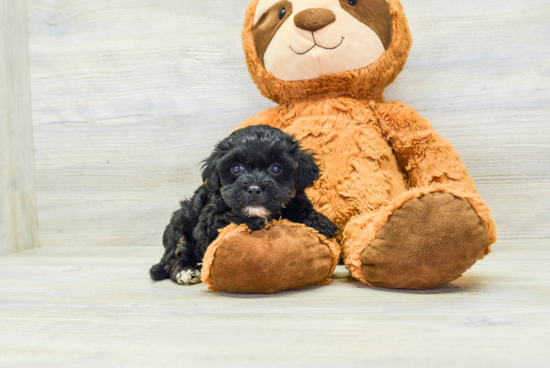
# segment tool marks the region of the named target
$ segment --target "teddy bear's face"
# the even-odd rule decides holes
[[[310,80],[326,75],[365,68],[379,59],[389,47],[392,40],[393,20],[387,0],[259,0],[255,13],[253,34],[258,56],[263,66],[277,78],[284,81]]]

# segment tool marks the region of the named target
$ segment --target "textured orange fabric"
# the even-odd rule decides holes
[[[315,230],[300,224],[295,224],[285,220],[273,222],[263,230],[252,232],[244,225],[231,225],[222,231],[219,238],[209,247],[203,261],[202,281],[210,286],[210,290],[237,293],[253,293],[269,294],[286,290],[299,289],[309,286],[326,284],[330,282],[332,274],[338,262],[339,256],[339,249],[335,242],[327,239]]]
[[[258,0],[253,0],[248,8],[243,33],[243,41],[248,68],[261,93],[280,105],[245,121],[239,128],[251,125],[266,124],[279,128],[299,139],[304,147],[316,153],[322,172],[320,179],[307,192],[315,207],[342,228],[341,245],[346,266],[354,277],[370,285],[376,284],[391,287],[429,288],[448,282],[462,274],[478,259],[489,251],[490,245],[496,241],[496,229],[489,210],[477,192],[473,181],[458,154],[451,144],[432,129],[431,124],[410,107],[398,102],[384,102],[383,91],[397,76],[404,66],[411,44],[411,38],[402,6],[398,0],[389,0],[393,22],[392,42],[384,55],[375,63],[363,69],[325,76],[317,79],[286,82],[277,79],[263,68],[256,53],[252,31],[255,10]],[[407,252],[401,258],[395,250],[403,249],[407,233],[418,226],[417,216],[426,216],[426,207],[444,215],[439,215],[440,224],[431,219],[421,237],[410,234]],[[456,199],[445,213],[446,201],[417,200],[422,197],[435,198],[435,193]],[[404,261],[408,256],[421,267],[431,268],[416,272],[411,264]],[[452,228],[454,236],[438,242],[436,238]],[[390,241],[382,242],[382,234],[396,234]],[[392,214],[402,210],[408,215],[392,219]],[[399,226],[391,224],[397,224],[406,231],[399,234],[395,229]],[[423,201],[430,202],[431,206],[420,205]],[[430,233],[430,228],[440,231]]]
[[[461,188],[475,192],[476,190],[473,179],[469,176],[466,166],[461,160],[459,155],[448,140],[441,138],[439,134],[432,129],[431,123],[418,114],[414,109],[400,102],[391,101],[387,103],[380,104],[377,109],[384,137],[389,141],[402,167],[408,173],[409,185],[413,187],[420,187],[436,183],[445,183],[457,188]]]

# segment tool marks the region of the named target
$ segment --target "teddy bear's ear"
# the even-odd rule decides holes
[[[303,191],[310,186],[313,185],[314,181],[318,179],[320,174],[320,170],[315,161],[314,155],[306,150],[300,149],[297,154],[298,166],[296,172],[296,187],[297,191]]]

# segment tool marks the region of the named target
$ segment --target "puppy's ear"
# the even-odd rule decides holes
[[[221,187],[220,174],[217,166],[218,162],[221,158],[223,156],[223,152],[218,145],[207,159],[203,161],[202,172],[202,179],[204,184],[209,191],[214,192],[219,192]]]
[[[314,181],[318,179],[320,174],[320,171],[315,161],[313,154],[300,148],[297,152],[297,156],[298,166],[296,172],[296,189],[299,191],[303,191],[314,183]]]

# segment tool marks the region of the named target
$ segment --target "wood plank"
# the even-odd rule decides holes
[[[38,230],[33,143],[33,131],[27,23],[27,12],[26,1],[1,1],[0,6],[0,256],[28,249],[38,247]]]
[[[209,154],[213,144],[227,135],[241,121],[272,105],[258,93],[246,70],[240,37],[243,14],[249,0],[214,0],[206,2],[170,0],[29,0],[30,30],[38,192],[41,240],[44,245],[85,244],[98,246],[160,244],[160,234],[181,197],[191,194],[199,183],[199,162]],[[460,4],[431,0],[403,0],[415,41],[407,67],[385,96],[406,102],[432,121],[437,130],[457,147],[489,206],[493,209],[501,237],[550,237],[550,207],[550,104],[549,44],[546,37],[550,32],[550,3],[546,0],[514,2],[464,0]]]
[[[493,253],[477,264],[463,277],[447,286],[427,291],[411,291],[372,289],[348,278],[349,273],[339,266],[333,282],[326,286],[266,296],[218,294],[207,291],[206,285],[179,286],[169,281],[154,283],[148,277],[147,270],[161,255],[160,247],[45,247],[0,259],[0,359],[2,367],[111,367],[120,366],[137,367],[195,365],[203,367],[341,367],[352,366],[381,367],[511,367],[546,368],[550,359],[550,267],[550,240],[504,240],[495,245]]]

